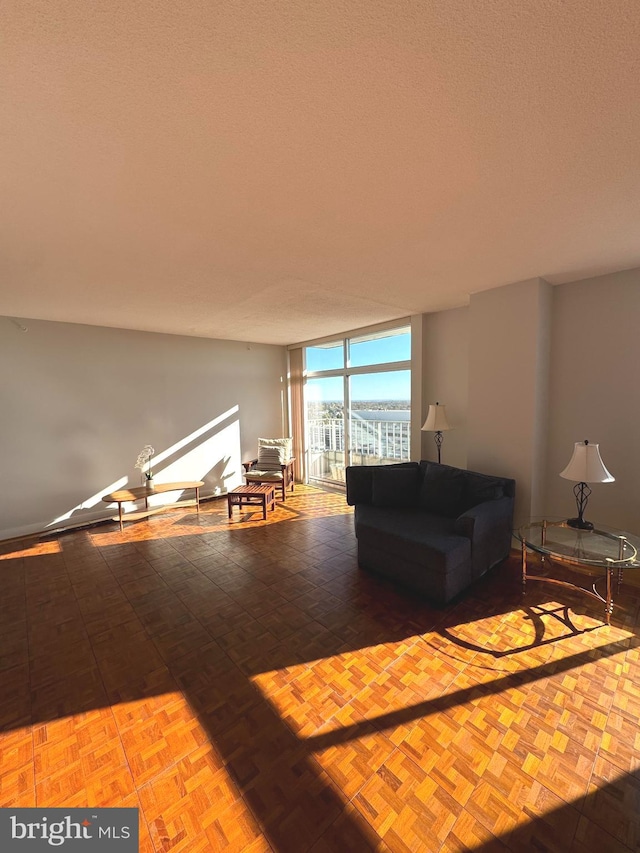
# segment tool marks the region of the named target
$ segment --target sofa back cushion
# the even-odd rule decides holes
[[[382,466],[374,468],[372,478],[372,505],[379,507],[415,507],[417,503],[419,482],[418,467],[392,467]]]
[[[385,470],[406,469],[413,471],[417,482],[419,477],[419,467],[417,462],[407,462],[381,466],[368,466],[364,465],[346,466],[346,491],[347,503],[351,505],[366,504],[371,505],[373,501],[373,480],[374,472],[382,468]]]
[[[464,512],[482,503],[502,498],[505,494],[504,482],[497,478],[472,472],[468,472],[465,478],[463,497]]]
[[[465,509],[465,487],[466,471],[452,467],[427,463],[423,466],[424,474],[419,496],[419,504],[426,511],[451,518],[457,518]]]

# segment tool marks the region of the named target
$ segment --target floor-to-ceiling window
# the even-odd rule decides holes
[[[304,347],[306,448],[307,473],[309,480],[332,483],[343,483],[345,466],[351,464],[382,464],[408,460],[410,453],[411,365],[410,359],[411,339],[410,325],[404,324],[398,327],[379,329]]]

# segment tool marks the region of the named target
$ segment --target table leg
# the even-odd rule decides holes
[[[195,487],[196,503],[196,507],[197,513],[199,516],[199,487]]]
[[[118,503],[119,521],[120,530],[122,533],[123,529],[123,520],[122,503],[120,500]]]
[[[523,595],[526,591],[527,569],[527,550],[524,541],[522,543],[521,572],[522,572],[522,589]]]
[[[263,493],[261,497],[262,497],[262,502],[263,520],[267,520],[267,502],[266,498],[267,498],[266,494]]]
[[[613,607],[612,595],[611,591],[613,575],[613,568],[608,565],[606,572],[606,610],[605,614],[606,624],[610,625],[610,618]]]

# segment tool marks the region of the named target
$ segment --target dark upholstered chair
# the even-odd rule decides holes
[[[490,476],[432,462],[423,462],[381,466],[354,466],[346,468],[347,502],[355,507],[354,517],[360,567],[390,579],[423,595],[438,605],[444,605],[510,553],[515,489],[514,479]]]
[[[258,438],[258,457],[242,464],[244,465],[246,482],[255,484],[272,483],[281,491],[282,500],[286,501],[287,490],[294,491],[295,459],[291,456],[292,438],[279,438],[275,439]]]

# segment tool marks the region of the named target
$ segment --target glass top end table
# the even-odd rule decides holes
[[[579,590],[605,604],[605,620],[608,625],[613,609],[612,587],[615,573],[617,580],[616,594],[620,589],[624,570],[640,569],[640,536],[597,524],[590,530],[576,528],[568,525],[566,520],[541,518],[532,520],[518,529],[515,534],[522,547],[522,585],[525,592],[527,580],[541,581]],[[543,564],[548,559],[550,563],[559,563],[595,578],[591,590],[573,583],[555,578],[527,574],[527,551],[538,553]],[[607,588],[604,595],[598,592],[596,583],[603,579]]]

